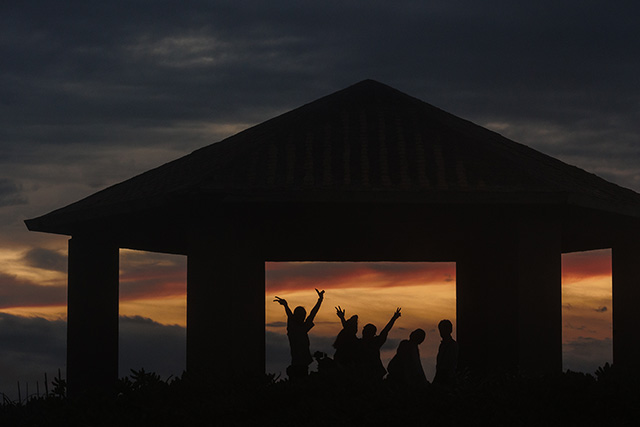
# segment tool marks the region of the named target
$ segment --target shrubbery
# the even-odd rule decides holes
[[[184,374],[180,377],[163,380],[158,375],[140,370],[119,381],[116,394],[104,395],[92,394],[70,399],[57,392],[19,404],[5,401],[0,408],[0,426],[200,426],[204,425],[231,426],[340,426],[379,425],[472,426],[479,425],[506,426],[549,426],[636,425],[640,417],[640,382],[638,377],[616,375],[608,365],[591,375],[571,372],[550,376],[501,375],[474,379],[463,374],[454,390],[443,390],[432,387],[420,390],[397,390],[384,382],[363,387],[341,378],[316,374],[300,382],[279,380],[272,375],[229,382],[216,381],[199,382]]]

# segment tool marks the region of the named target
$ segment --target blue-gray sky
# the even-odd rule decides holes
[[[525,3],[502,0],[478,1],[242,1],[112,1],[100,3],[79,1],[6,1],[0,4],[0,301],[0,309],[14,303],[64,300],[64,290],[53,275],[47,289],[37,280],[48,272],[64,274],[66,238],[27,232],[22,220],[40,215],[293,108],[367,78],[378,80],[452,113],[629,188],[640,191],[640,25],[640,3],[631,1],[543,1]]]

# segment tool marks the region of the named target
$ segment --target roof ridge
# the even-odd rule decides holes
[[[277,116],[101,191],[40,218],[37,226],[34,220],[26,221],[30,229],[48,229],[56,224],[73,222],[75,213],[83,210],[88,216],[110,214],[123,209],[133,209],[136,200],[157,198],[161,204],[174,195],[199,193],[223,202],[229,192],[247,200],[266,200],[271,193],[278,200],[288,197],[295,201],[301,193],[332,192],[336,200],[344,200],[344,193],[378,194],[381,200],[393,193],[413,194],[413,201],[427,203],[434,191],[457,193],[463,203],[468,194],[511,193],[572,193],[593,201],[605,211],[622,207],[640,218],[640,195],[503,136],[375,80],[367,79]]]

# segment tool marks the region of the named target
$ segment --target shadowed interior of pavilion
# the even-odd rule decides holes
[[[67,375],[70,390],[81,390],[90,384],[108,384],[117,377],[118,343],[118,248],[124,248],[187,255],[187,371],[209,376],[213,366],[223,366],[228,373],[264,373],[264,267],[266,261],[455,261],[457,272],[457,336],[460,347],[460,364],[475,371],[494,370],[549,372],[561,370],[561,253],[613,247],[613,328],[614,362],[619,368],[630,367],[640,356],[636,332],[640,322],[640,310],[636,309],[640,260],[640,195],[522,145],[377,82],[366,80],[258,125],[26,223],[29,230],[70,235],[69,252]]]

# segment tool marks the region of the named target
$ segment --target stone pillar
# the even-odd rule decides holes
[[[639,336],[640,326],[640,310],[638,306],[640,299],[640,245],[637,241],[633,243],[620,243],[612,248],[612,285],[613,307],[613,363],[617,370],[626,371],[637,371],[640,358],[640,340]]]
[[[460,365],[478,373],[495,372],[560,372],[562,367],[561,324],[561,252],[559,228],[549,221],[530,219],[515,222],[473,241],[457,262],[457,336],[460,348]]]
[[[68,275],[67,373],[68,389],[70,395],[78,395],[87,390],[109,392],[118,378],[119,267],[119,251],[116,245],[88,236],[74,236],[69,242]]]
[[[459,368],[467,368],[476,373],[514,371],[517,366],[517,308],[515,302],[517,298],[514,285],[515,269],[515,260],[512,242],[504,236],[494,236],[474,243],[456,262],[457,339],[459,346]]]
[[[558,223],[551,220],[532,218],[519,222],[518,267],[519,369],[524,372],[535,373],[553,373],[562,371],[562,292],[561,279],[562,275],[561,258],[561,230]]]
[[[265,374],[265,268],[264,259],[256,248],[256,243],[248,233],[236,230],[227,223],[224,230],[192,233],[188,256],[187,289],[187,372],[194,377],[208,379],[219,378],[228,379]]]

